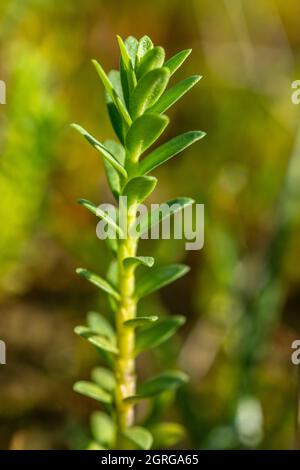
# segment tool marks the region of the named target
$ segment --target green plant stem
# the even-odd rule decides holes
[[[121,434],[123,430],[133,425],[134,421],[134,409],[132,404],[123,402],[125,397],[135,394],[136,382],[134,353],[135,333],[134,329],[123,325],[125,321],[135,318],[136,314],[136,300],[134,296],[135,284],[135,273],[134,267],[124,267],[123,262],[125,258],[135,256],[137,248],[137,239],[130,236],[129,231],[131,226],[135,223],[136,217],[135,212],[136,206],[134,204],[128,208],[126,215],[128,234],[127,238],[119,241],[118,256],[119,290],[121,298],[119,304],[116,317],[116,325],[117,341],[119,352],[115,362],[116,388],[116,415],[119,434],[118,441],[120,446],[122,441]]]

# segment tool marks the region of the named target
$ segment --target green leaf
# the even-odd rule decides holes
[[[164,91],[168,83],[170,74],[167,68],[164,67],[162,68],[152,70],[143,77],[138,83],[132,95],[130,102],[130,112],[134,120],[145,112],[149,108],[155,104],[155,103],[160,97]]]
[[[118,292],[113,288],[113,286],[104,279],[88,270],[83,268],[79,268],[75,270],[77,274],[86,279],[93,284],[107,293],[113,297],[117,300],[120,300],[120,296]]]
[[[129,94],[130,95],[134,89],[137,83],[137,82],[132,62],[131,58],[127,49],[122,39],[118,34],[117,38],[121,54],[121,60],[124,66],[126,73],[128,82],[128,86]],[[121,80],[123,82],[122,77]]]
[[[144,428],[139,426],[134,426],[130,428],[129,428],[124,431],[123,430],[123,435],[129,440],[141,449],[144,450],[149,450],[151,447],[153,440],[152,436],[150,432]]]
[[[92,435],[95,440],[105,447],[110,448],[112,447],[115,440],[116,434],[116,426],[111,417],[101,411],[97,411],[92,413],[90,421]]]
[[[170,72],[170,75],[173,75],[175,71],[179,68],[190,54],[192,51],[192,49],[188,49],[180,52],[176,54],[169,59],[165,62],[164,66],[168,68]]]
[[[122,196],[127,196],[127,201],[128,207],[135,203],[141,203],[152,193],[155,188],[158,180],[154,177],[144,176],[140,176],[131,179],[125,186],[122,192]]]
[[[153,448],[158,449],[165,449],[173,446],[184,439],[186,433],[184,428],[181,424],[170,422],[165,422],[161,423],[154,424],[151,428],[151,432],[154,440],[153,444]]]
[[[128,112],[122,101],[118,95],[112,84],[110,80],[104,71],[102,67],[96,60],[92,60],[93,65],[94,65],[99,76],[107,92],[110,96],[114,103],[116,107],[122,116],[127,125],[131,125],[132,121]]]
[[[152,267],[154,264],[154,258],[152,257],[146,256],[148,257],[142,256],[133,256],[135,257],[130,257],[126,258],[123,260],[123,264],[125,268],[137,267],[139,265],[143,265],[148,267]]]
[[[141,316],[133,319],[128,320],[124,322],[124,325],[131,328],[135,328],[144,326],[155,322],[159,319],[158,318],[157,316]]]
[[[112,326],[108,320],[102,315],[97,312],[91,311],[87,313],[87,324],[90,329],[94,332],[101,335],[113,340],[115,339],[116,334]]]
[[[143,57],[138,68],[137,73],[137,78],[139,79],[145,75],[145,74],[154,69],[162,67],[164,62],[165,56],[165,52],[163,48],[161,47],[155,47],[151,49],[143,56]]]
[[[106,337],[98,334],[89,328],[88,328],[84,326],[79,326],[75,327],[74,332],[78,335],[86,339],[94,346],[104,351],[111,352],[109,353],[117,354],[118,350],[114,342]]]
[[[146,380],[139,385],[137,391],[137,395],[146,397],[150,397],[161,393],[167,390],[174,390],[188,381],[188,376],[184,372],[178,371],[165,371],[151,378]]]
[[[135,67],[136,56],[139,42],[138,41],[135,37],[131,36],[130,36],[126,38],[125,42],[125,46],[127,50],[131,60],[133,68],[134,67]]]
[[[138,299],[150,294],[171,283],[183,276],[191,269],[187,265],[176,264],[154,268],[150,271],[145,271],[144,274],[137,279],[136,286],[135,294]]]
[[[140,401],[160,394],[166,391],[170,391],[174,390],[188,381],[188,376],[184,373],[180,371],[166,371],[143,382],[138,386],[136,395],[125,398],[124,402],[132,403],[136,403]]]
[[[169,122],[169,118],[166,116],[161,116],[157,114],[150,114],[146,113],[134,121],[131,127],[128,132],[126,139],[126,147],[129,153],[129,157],[132,162],[137,162],[141,154],[151,146],[159,137],[165,129]]]
[[[108,369],[102,367],[98,367],[93,369],[91,375],[93,382],[94,382],[102,388],[108,392],[112,393],[115,389],[116,385],[116,380],[114,375],[113,372]]]
[[[147,231],[152,227],[165,220],[172,215],[177,213],[195,202],[192,198],[178,198],[169,201],[163,204],[169,209],[164,211],[160,210],[161,204],[158,208],[151,210],[150,214],[146,214],[142,216],[139,222],[139,234],[140,236]]]
[[[156,225],[162,221],[175,214],[194,203],[194,200],[190,198],[176,198],[178,199],[171,200],[163,204],[169,207],[170,210],[162,211],[158,208],[151,211],[150,214],[146,214],[142,216],[139,222],[139,235],[141,236],[152,227]]]
[[[194,75],[178,83],[174,86],[165,92],[155,104],[155,105],[147,111],[150,113],[163,113],[168,109],[175,103],[188,91],[203,77],[196,75]]]
[[[189,146],[205,136],[206,134],[200,131],[191,131],[180,135],[172,139],[166,143],[162,145],[149,154],[147,157],[143,159],[139,165],[139,174],[146,174],[165,162],[185,149]]]
[[[165,319],[158,321],[152,325],[147,327],[140,331],[136,338],[135,353],[136,355],[148,349],[154,348],[158,346],[167,340],[176,332],[179,327],[183,325],[185,321],[185,317],[181,316],[173,316],[173,317]]]
[[[112,402],[112,398],[110,394],[104,391],[102,388],[95,384],[91,382],[87,381],[79,381],[74,384],[73,389],[75,391],[83,395],[94,399],[98,401],[106,404],[110,404]]]
[[[107,161],[122,175],[126,178],[127,178],[127,173],[125,169],[116,159],[109,151],[107,148],[98,141],[91,135],[82,127],[76,124],[71,124],[71,128],[72,127],[85,137],[88,142],[97,150],[98,150]]]
[[[127,123],[125,123],[121,113],[120,113],[113,100],[111,96],[106,92],[105,97],[108,112],[112,126],[121,143],[124,143],[124,136],[126,132],[128,127]],[[120,76],[120,72],[116,70],[111,70],[108,75],[108,77],[111,82],[114,89],[122,102],[125,103],[124,98]]]
[[[78,203],[86,208],[98,217],[106,221],[107,224],[112,227],[112,228],[120,237],[124,237],[124,234],[122,230],[111,217],[102,210],[97,206],[91,202],[85,199],[81,199],[77,200]]]
[[[119,174],[110,163],[106,160],[104,160],[104,164],[107,177],[109,185],[115,198],[118,199],[119,195],[121,191],[121,183]],[[121,165],[124,167],[125,163],[125,149],[122,144],[118,143],[113,140],[105,140],[104,145]]]
[[[137,50],[136,55],[136,63],[137,67],[138,67],[141,61],[141,60],[148,51],[153,48],[153,44],[151,39],[147,36],[145,34],[139,41]]]

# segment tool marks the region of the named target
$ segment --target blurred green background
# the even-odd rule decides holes
[[[160,180],[150,202],[162,202],[178,196],[188,196],[205,205],[205,245],[201,251],[184,251],[184,241],[143,241],[142,252],[156,256],[158,263],[185,262],[193,268],[188,276],[151,297],[143,307],[152,314],[185,314],[188,322],[173,343],[141,358],[137,366],[141,376],[147,376],[165,366],[179,364],[191,377],[189,384],[174,397],[168,394],[156,405],[167,419],[173,418],[186,425],[187,433],[179,448],[204,449],[251,448],[286,449],[300,447],[297,432],[297,372],[290,359],[292,341],[300,337],[299,309],[300,305],[300,140],[299,107],[291,103],[291,82],[300,78],[299,0],[155,0],[149,1],[53,0],[2,0],[0,7],[0,79],[7,83],[7,104],[0,107],[0,338],[7,343],[7,364],[0,367],[0,449],[46,449],[83,448],[88,437],[88,417],[95,404],[71,391],[74,380],[87,377],[90,369],[98,360],[93,350],[73,334],[73,326],[82,322],[88,308],[108,309],[103,297],[73,274],[76,266],[85,266],[104,274],[110,259],[104,243],[95,237],[95,219],[74,202],[80,196],[98,203],[111,202],[100,157],[68,127],[70,122],[79,122],[101,140],[113,137],[104,103],[104,92],[89,59],[97,58],[107,71],[118,66],[117,33],[123,37],[149,35],[156,44],[164,46],[168,56],[185,48],[193,48],[193,53],[177,74],[176,81],[193,74],[204,75],[199,84],[168,113],[172,119],[165,138],[192,129],[206,130],[208,136],[154,173]]]

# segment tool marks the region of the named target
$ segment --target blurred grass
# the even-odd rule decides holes
[[[164,397],[153,413],[165,408],[165,416],[176,415],[189,428],[184,448],[290,448],[295,446],[295,408],[296,382],[290,360],[290,345],[299,333],[299,186],[299,110],[290,101],[291,82],[299,77],[299,2],[295,0],[227,0],[216,2],[197,0],[184,4],[178,0],[105,2],[96,0],[65,2],[3,0],[0,9],[1,33],[1,78],[7,81],[7,105],[1,107],[0,206],[0,282],[1,288],[0,337],[9,344],[8,364],[0,370],[0,448],[53,448],[80,447],[86,442],[86,431],[79,423],[86,422],[92,403],[73,395],[71,385],[75,378],[85,375],[98,358],[73,336],[72,329],[88,308],[107,309],[104,300],[74,276],[74,267],[83,264],[104,273],[109,263],[105,245],[96,239],[94,220],[73,202],[81,196],[99,203],[110,200],[101,161],[68,127],[68,122],[79,121],[102,140],[113,136],[106,116],[102,89],[90,63],[91,58],[101,59],[106,69],[114,68],[118,60],[115,35],[149,35],[165,46],[168,55],[191,46],[194,53],[179,73],[178,80],[196,72],[204,76],[200,84],[170,112],[172,119],[166,138],[191,128],[204,129],[208,135],[200,144],[156,171],[160,182],[153,196],[153,202],[165,201],[181,194],[205,204],[205,246],[201,252],[185,252],[182,241],[144,241],[141,249],[158,257],[158,262],[185,261],[193,267],[190,276],[142,304],[146,314],[169,313],[188,315],[187,327],[172,345],[142,359],[139,365],[140,374],[147,376],[163,364],[172,365],[177,358],[192,377],[190,384],[176,399]]]

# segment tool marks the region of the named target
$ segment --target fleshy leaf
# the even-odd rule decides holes
[[[206,135],[203,131],[190,131],[176,137],[165,143],[156,149],[147,156],[140,162],[139,167],[139,174],[146,174],[165,162],[185,149]]]
[[[134,178],[133,178],[127,183],[122,192],[122,196],[126,196],[128,205],[135,203],[142,203],[154,190],[158,180],[154,177],[144,176],[139,176]]]
[[[171,265],[153,268],[151,271],[145,271],[144,274],[137,279],[136,286],[135,294],[138,299],[150,294],[171,283],[178,279],[187,273],[190,269],[187,265],[175,264]]]
[[[138,68],[137,73],[137,78],[139,79],[145,75],[145,74],[154,69],[162,67],[164,62],[165,56],[165,52],[163,48],[159,46],[151,49],[144,55]]]
[[[141,316],[133,319],[128,320],[124,322],[124,325],[130,328],[135,328],[145,326],[155,322],[159,319],[158,318],[157,316]]]
[[[102,367],[98,367],[93,369],[91,375],[93,382],[94,382],[102,388],[107,391],[111,393],[115,390],[116,384],[116,380],[114,375],[113,372],[108,369]]]
[[[124,136],[128,127],[127,123],[125,123],[123,118],[121,114],[116,106],[114,101],[111,96],[106,91],[105,98],[108,112],[112,126],[115,132],[121,143],[124,143]],[[108,75],[108,77],[112,84],[114,89],[115,89],[117,94],[122,102],[125,103],[124,98],[120,76],[120,72],[116,70],[111,70]]]
[[[122,237],[124,236],[122,229],[120,228],[112,218],[97,206],[89,201],[85,199],[80,199],[76,202],[83,206],[98,217],[106,221],[108,225],[112,227],[115,232],[116,233]]]
[[[115,354],[117,354],[118,350],[114,342],[111,341],[111,340],[104,336],[98,334],[89,328],[88,328],[84,326],[79,326],[75,327],[74,332],[78,335],[84,338],[88,341],[93,345],[102,350],[105,351]]]
[[[104,71],[102,67],[96,60],[92,60],[93,65],[94,65],[99,76],[107,92],[111,97],[116,107],[122,116],[126,124],[129,126],[131,125],[132,121],[125,106],[114,88],[110,80]]]
[[[123,72],[125,71],[127,79],[129,95],[130,96],[135,87],[137,83],[137,82],[132,62],[131,58],[127,49],[122,39],[118,34],[117,38],[121,54],[121,58],[122,66],[123,64],[125,70]],[[123,83],[123,77],[121,77],[122,85]]]
[[[153,444],[153,448],[158,449],[165,449],[173,446],[184,439],[186,433],[184,428],[181,424],[177,423],[169,422],[161,422],[163,423],[158,423],[151,426],[151,431],[154,440]]]
[[[127,135],[126,140],[126,147],[129,153],[129,157],[132,162],[137,162],[141,154],[151,146],[159,137],[165,129],[169,123],[169,119],[167,116],[163,116],[156,114],[150,114],[146,113],[134,121]]]
[[[155,104],[160,97],[164,91],[168,83],[170,74],[168,69],[164,67],[152,70],[143,77],[138,83],[132,95],[130,102],[130,111],[131,115],[134,120],[138,117],[142,115],[146,110]]]
[[[136,56],[139,42],[135,37],[131,36],[130,36],[128,37],[127,37],[124,43],[130,57],[132,64],[133,67],[135,67]]]
[[[106,404],[110,404],[112,402],[112,398],[110,394],[104,391],[102,388],[95,384],[91,382],[87,381],[79,381],[74,384],[73,389],[75,391],[81,394],[94,399],[98,401]]]
[[[170,75],[173,75],[175,71],[179,68],[190,54],[192,51],[192,49],[188,49],[180,52],[176,54],[169,59],[165,62],[164,66],[168,68],[170,72]]]
[[[107,448],[112,447],[115,440],[116,432],[116,426],[111,417],[101,411],[97,411],[92,413],[90,422],[92,434],[94,439],[102,445]]]
[[[161,393],[166,390],[174,390],[188,381],[188,376],[184,372],[180,371],[165,371],[151,378],[146,380],[139,385],[137,391],[138,395],[151,396]]]
[[[121,189],[121,185],[119,173],[115,169],[107,160],[104,160],[104,164],[107,177],[109,185],[115,198],[118,199]],[[122,144],[118,143],[113,140],[108,140],[104,142],[104,145],[122,166],[124,167],[125,163],[125,150]]]
[[[112,285],[104,279],[88,270],[83,268],[79,268],[75,270],[77,274],[86,279],[93,284],[107,293],[113,297],[117,300],[120,300],[120,296],[118,292],[114,289]]]
[[[140,331],[136,338],[135,351],[136,355],[148,349],[154,348],[158,346],[167,340],[176,332],[179,327],[183,325],[185,321],[185,317],[181,316],[173,316],[170,318],[165,319],[155,322],[153,325],[146,327]]]
[[[133,443],[139,448],[143,450],[148,450],[151,448],[153,440],[151,433],[146,429],[142,427],[138,426],[133,426],[133,427],[126,429],[123,433],[124,436]]]
[[[165,92],[155,104],[155,105],[147,111],[150,113],[162,113],[167,110],[175,103],[201,79],[202,76],[194,75],[178,83],[174,86]]]
[[[139,222],[139,235],[141,236],[151,228],[151,227],[156,225],[171,216],[175,214],[194,203],[194,200],[190,198],[176,198],[178,199],[171,200],[163,204],[167,205],[170,210],[162,211],[158,208],[151,210],[150,214],[146,214],[142,216]]]
[[[138,67],[142,59],[147,52],[153,48],[153,44],[151,39],[147,36],[145,34],[139,41],[137,50],[136,55],[136,64]]]
[[[125,169],[116,159],[106,147],[98,141],[82,127],[76,124],[71,124],[71,126],[81,134],[95,149],[99,151],[102,155],[118,172],[126,178],[127,178],[127,173]]]
[[[136,256],[134,257],[130,257],[126,258],[123,260],[123,264],[125,268],[136,267],[139,265],[143,265],[148,267],[152,267],[154,264],[154,258],[152,257],[146,256],[148,257],[142,256]]]
[[[87,324],[90,329],[96,333],[105,336],[110,339],[115,339],[115,332],[112,326],[106,318],[102,315],[97,312],[91,311],[87,313]]]

